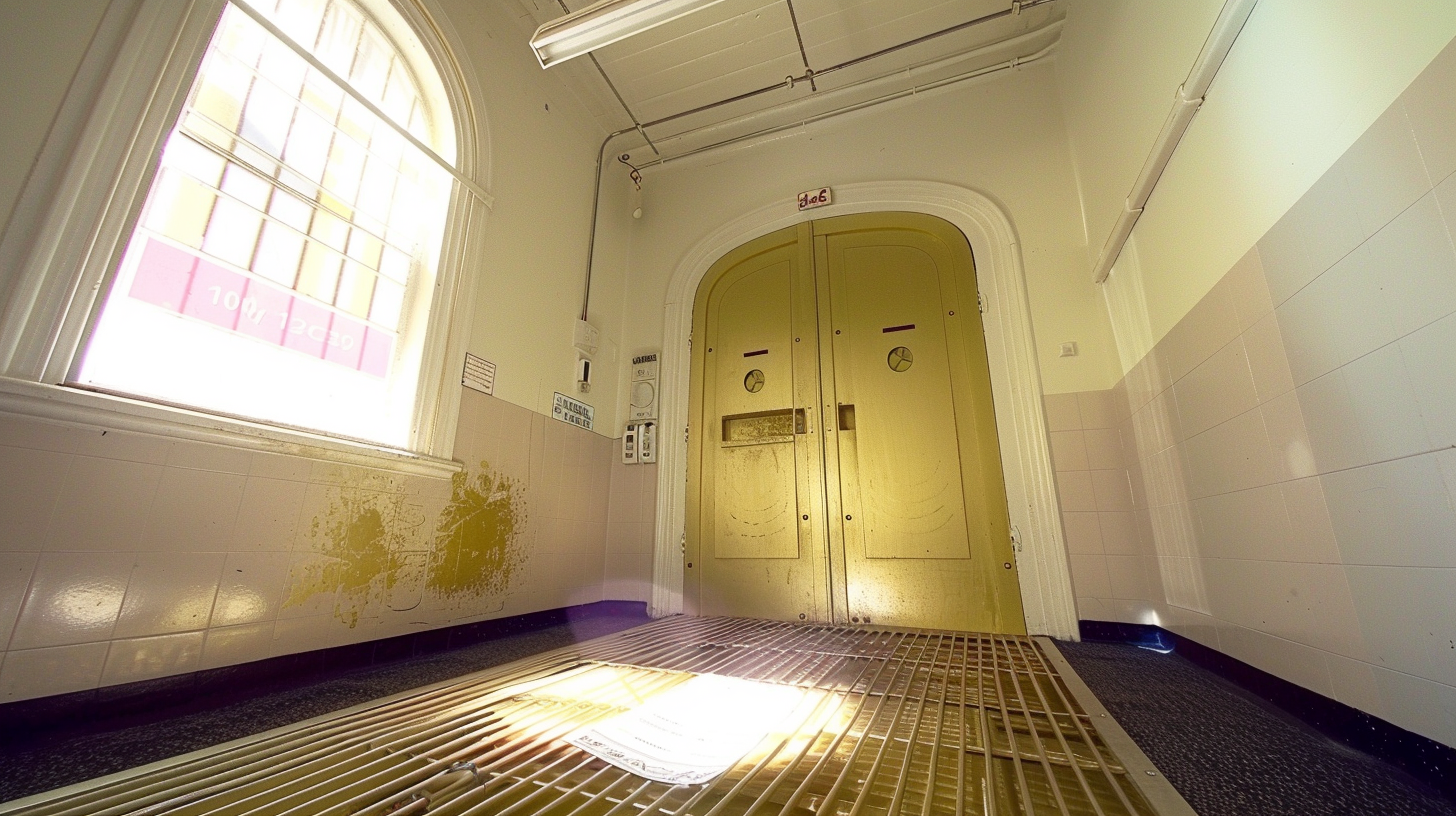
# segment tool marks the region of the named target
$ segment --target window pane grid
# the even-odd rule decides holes
[[[373,114],[244,15],[229,11],[184,119],[181,132],[228,160],[223,183],[187,174],[215,200],[201,235],[197,235],[195,202],[205,193],[189,191],[191,197],[161,196],[148,209],[170,209],[174,203],[193,202],[191,214],[147,219],[148,229],[391,331],[398,328],[404,298],[391,287],[380,287],[376,303],[374,282],[380,274],[404,284],[413,264],[398,262],[415,254],[423,224],[417,203],[425,197],[423,172],[433,171],[395,131],[377,124]],[[374,96],[392,95],[395,109],[417,117],[420,99],[404,66],[352,9],[333,1],[322,16],[316,39],[338,63],[345,43],[356,47],[348,73],[352,79],[374,77]],[[272,197],[293,195],[313,211],[307,225],[278,218],[269,203],[257,199],[256,186],[228,180],[245,179],[281,187]]]

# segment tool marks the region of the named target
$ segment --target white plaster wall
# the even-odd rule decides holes
[[[662,309],[672,271],[691,247],[722,224],[761,206],[777,203],[793,213],[797,192],[822,186],[867,181],[928,180],[963,186],[989,196],[1007,211],[1021,243],[1044,388],[1050,393],[1105,388],[1116,376],[1116,353],[1099,293],[1091,283],[1078,221],[1076,192],[1050,64],[1041,63],[802,127],[757,144],[726,149],[648,170],[644,187],[645,217],[632,226],[631,267],[627,283],[627,311],[635,317],[624,328],[625,345],[657,347],[662,343]],[[1078,357],[1058,358],[1058,344],[1076,340],[1082,353]]]

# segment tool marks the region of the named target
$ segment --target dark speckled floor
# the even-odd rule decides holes
[[[1144,752],[1158,766],[1200,816],[1456,816],[1456,806],[1399,769],[1332,740],[1240,688],[1176,654],[1165,654],[1121,643],[1058,643],[1067,660]]]
[[[379,698],[619,631],[648,621],[646,615],[615,611],[584,617],[550,627],[517,633],[426,657],[358,669],[287,688],[273,689],[213,709],[159,717],[145,724],[99,728],[88,734],[56,733],[29,740],[9,740],[0,749],[0,803],[251,735]]]
[[[1456,806],[1395,768],[1336,743],[1186,659],[1122,644],[1086,642],[1058,645],[1083,679],[1201,816],[1404,816],[1411,815],[1456,816]],[[100,728],[88,734],[53,734],[0,747],[0,801],[6,801],[191,751],[620,630],[647,621],[644,616],[624,613],[601,615],[503,637],[432,656],[358,670],[288,688],[271,690],[209,710],[189,712],[143,724]]]

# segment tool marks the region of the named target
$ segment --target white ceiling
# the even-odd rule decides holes
[[[1010,0],[724,0],[713,6],[595,52],[601,73],[588,56],[551,68],[572,88],[609,132],[632,128],[634,116],[664,155],[678,155],[695,148],[866,103],[881,97],[943,81],[1052,46],[1059,35],[1063,3],[1049,2],[988,22],[974,25],[823,76],[788,88],[785,78],[805,75],[805,57],[815,73],[1011,7]],[[527,38],[539,24],[564,15],[558,0],[518,0],[522,36]],[[699,107],[776,85],[752,98],[655,125],[649,124]],[[790,1],[805,48],[802,57],[790,13]],[[587,6],[590,0],[564,0],[572,12]],[[640,137],[621,138],[624,148],[641,147]]]

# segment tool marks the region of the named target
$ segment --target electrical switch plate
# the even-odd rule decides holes
[[[594,354],[598,349],[600,333],[598,329],[586,321],[578,319],[576,323],[574,338],[574,346],[580,351],[588,355]]]

